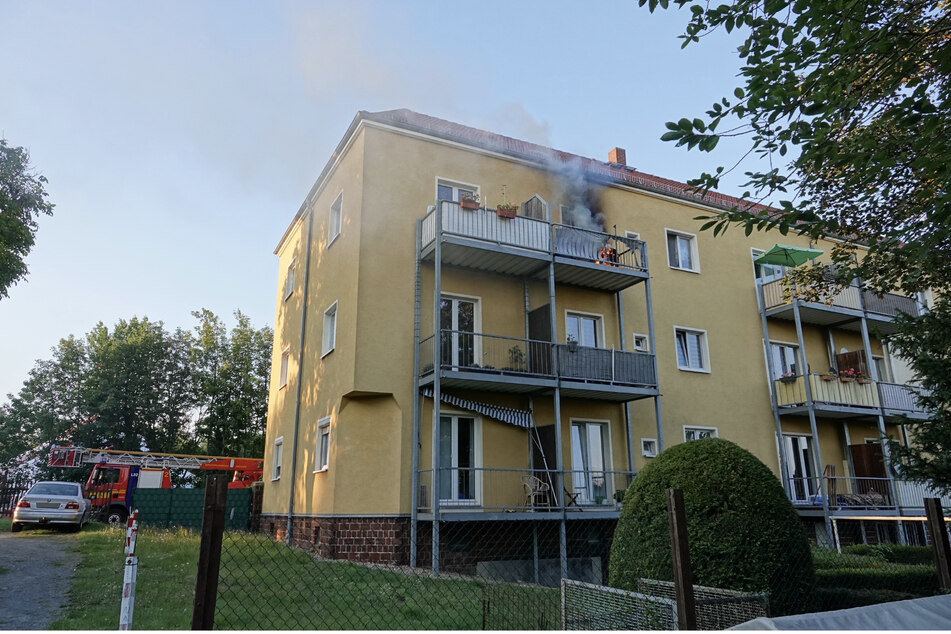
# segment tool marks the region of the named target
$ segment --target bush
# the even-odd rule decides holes
[[[811,609],[814,584],[814,572],[809,545],[802,525],[779,482],[769,469],[749,452],[728,441],[710,438],[677,445],[664,451],[639,473],[626,493],[611,552],[609,572],[610,585],[636,591],[638,578],[673,579],[666,497],[668,487],[683,490],[692,569],[695,584],[752,592],[765,592],[769,598],[772,616]]]
[[[822,611],[852,608],[888,602],[919,598],[919,596],[914,594],[892,590],[871,589],[835,588],[818,587],[816,591],[816,603]]]
[[[892,563],[916,565],[934,565],[934,554],[931,547],[924,546],[880,545],[872,545],[858,544],[843,548],[844,553],[880,558],[881,560]]]
[[[878,568],[859,568],[821,569],[816,571],[816,584],[825,588],[858,588],[874,590],[888,590],[914,593],[920,596],[927,596],[937,593],[939,585],[936,569],[930,566],[890,564],[886,567]]]

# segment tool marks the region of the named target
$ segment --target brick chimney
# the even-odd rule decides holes
[[[609,151],[609,162],[615,164],[626,166],[626,151],[622,148],[616,147]]]

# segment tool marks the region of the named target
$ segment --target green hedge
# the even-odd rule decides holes
[[[818,587],[815,592],[816,604],[816,610],[823,611],[835,610],[872,605],[888,602],[919,598],[919,595],[892,590]]]
[[[609,574],[610,586],[636,590],[638,577],[671,580],[671,558],[667,512],[667,488],[683,490],[691,562],[695,584],[768,594],[772,616],[804,611],[810,607],[814,581],[812,557],[802,524],[777,479],[767,467],[748,451],[722,439],[705,439],[673,446],[663,452],[638,474],[625,496],[611,551]]]
[[[919,566],[889,563],[887,567],[877,568],[856,568],[822,569],[816,570],[816,584],[824,588],[837,588],[879,590],[888,590],[913,593],[924,596],[937,593],[939,585],[936,569],[930,566]]]
[[[922,546],[880,545],[871,545],[859,544],[845,547],[842,552],[857,555],[875,557],[887,562],[893,563],[917,565],[934,565],[934,555],[932,547]]]

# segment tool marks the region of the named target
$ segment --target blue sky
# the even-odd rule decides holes
[[[240,308],[256,326],[274,325],[277,271],[274,247],[356,112],[405,108],[603,160],[613,146],[626,148],[629,166],[683,181],[739,155],[725,142],[713,157],[659,142],[665,120],[697,116],[738,85],[737,38],[714,37],[682,51],[679,39],[688,13],[673,10],[652,15],[634,1],[583,3],[563,1],[477,2],[278,2],[233,0],[145,3],[0,0],[0,133],[11,145],[28,147],[35,168],[46,176],[55,216],[41,219],[36,246],[28,259],[31,275],[0,302],[0,402],[19,390],[35,360],[47,357],[61,338],[135,316],[164,321],[169,328],[194,326],[190,312],[205,307],[225,317]],[[740,176],[726,182],[725,193],[739,194]]]

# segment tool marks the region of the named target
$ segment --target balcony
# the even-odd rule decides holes
[[[648,279],[646,244],[639,240],[536,219],[519,215],[510,219],[499,217],[493,209],[465,210],[455,202],[441,201],[438,214],[434,208],[423,218],[420,251],[420,256],[424,261],[433,259],[438,234],[442,243],[442,260],[446,264],[518,277],[547,278],[549,263],[554,262],[555,278],[558,283],[616,292]]]
[[[445,520],[463,520],[484,518],[498,512],[501,519],[538,519],[538,514],[562,511],[555,492],[563,485],[564,510],[590,518],[592,514],[606,514],[610,517],[617,517],[625,491],[635,474],[628,471],[566,471],[562,474],[556,471],[520,469],[484,468],[441,468],[436,470],[440,479],[440,495],[439,508]],[[433,469],[420,470],[418,508],[419,513],[428,514],[433,512]]]
[[[822,302],[814,301],[801,301],[799,307],[800,316],[803,323],[840,328],[847,330],[860,331],[858,320],[862,317],[863,305],[868,319],[881,334],[889,334],[895,330],[893,320],[900,312],[915,315],[919,314],[918,303],[914,298],[891,293],[880,295],[854,284],[840,290],[836,294]],[[764,306],[767,316],[779,319],[794,320],[792,301],[797,295],[797,288],[787,288],[783,278],[762,284]],[[798,296],[808,296],[806,292]]]
[[[924,484],[899,479],[895,480],[897,505],[887,478],[855,477],[825,477],[829,499],[829,508],[841,515],[863,515],[870,511],[885,511],[894,512],[898,510],[904,513],[916,513],[923,510],[925,497],[933,497],[941,499],[942,506],[947,507],[951,504],[951,496],[943,496]],[[823,506],[819,477],[799,478],[787,478],[786,486],[788,497],[799,509],[817,509]]]
[[[563,396],[601,399],[621,402],[657,395],[654,357],[650,354],[552,343],[544,341],[449,330],[441,330],[440,385],[451,388],[521,393],[549,393],[559,385]],[[431,384],[434,374],[434,336],[420,340],[420,373],[421,385]]]
[[[808,379],[816,409],[829,417],[843,417],[859,415],[877,415],[882,407],[886,416],[906,415],[912,418],[925,419],[928,414],[916,403],[914,386],[865,380],[861,381],[853,380],[846,381],[826,375],[810,374]],[[807,412],[806,378],[800,375],[778,379],[774,382],[778,406],[787,413],[803,413]]]

